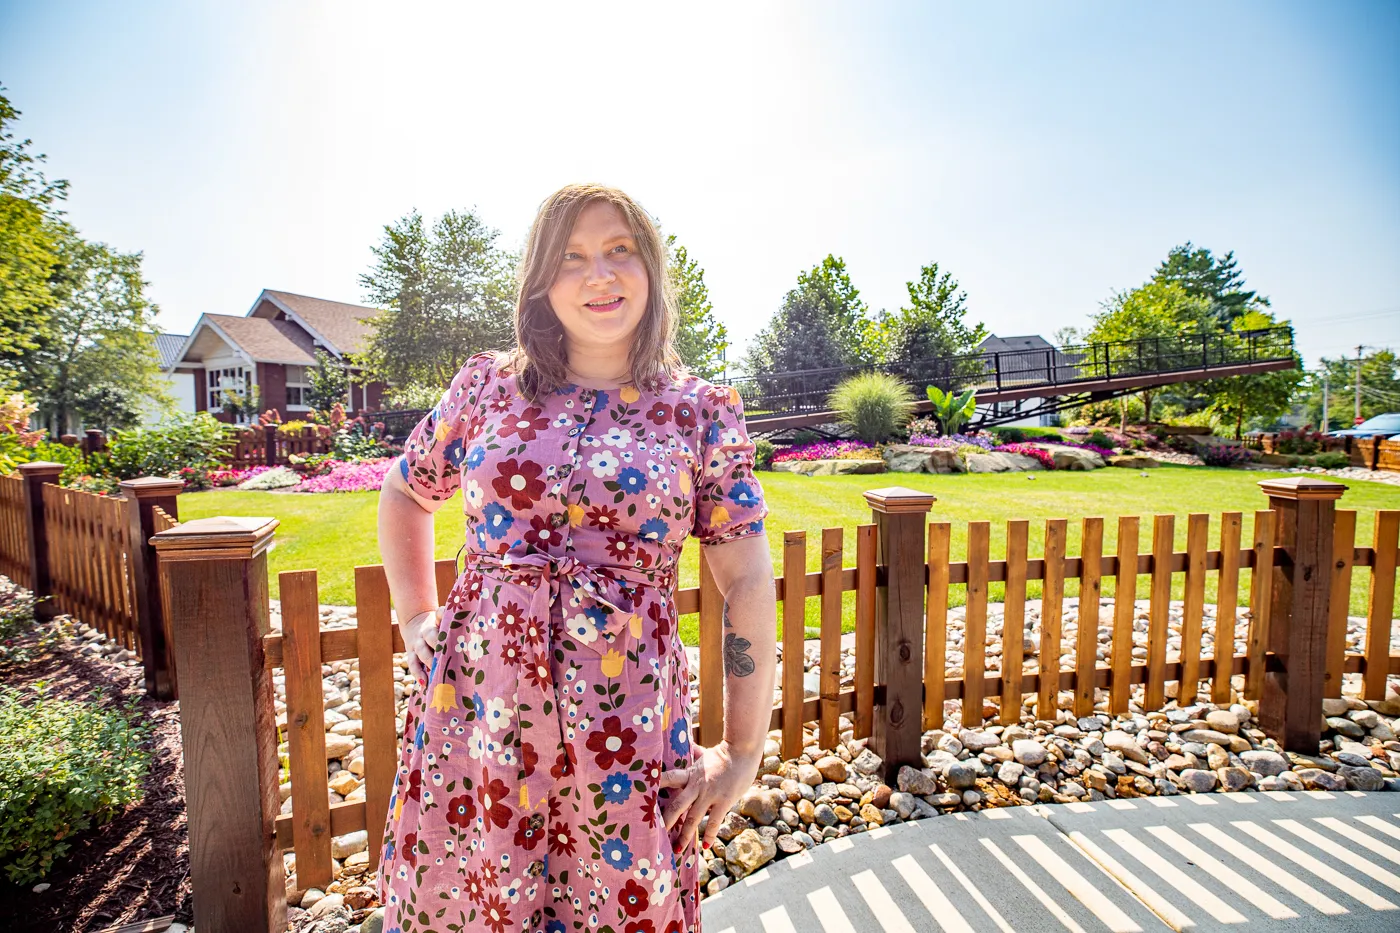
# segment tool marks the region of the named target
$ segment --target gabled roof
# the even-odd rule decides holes
[[[207,330],[217,334],[222,342],[251,362],[278,363],[296,365],[315,365],[314,340],[301,327],[289,321],[274,321],[265,319],[215,314],[203,314],[181,347],[175,363],[202,362],[203,357],[197,360],[188,360],[189,355],[199,343],[202,333]]]
[[[1027,335],[1002,338],[992,334],[983,340],[978,346],[978,352],[985,353],[1052,349],[1053,345],[1038,335]]]
[[[313,338],[337,356],[342,356],[362,351],[369,331],[368,319],[381,313],[380,309],[268,289],[263,291],[248,313],[249,318],[272,318],[280,311],[289,319],[305,328]]]
[[[168,369],[178,361],[188,336],[170,333],[160,333],[155,335],[156,348],[162,369]]]

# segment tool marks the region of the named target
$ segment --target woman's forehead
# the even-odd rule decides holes
[[[632,231],[621,210],[615,205],[605,201],[595,201],[584,208],[578,216],[570,233],[570,245],[583,240],[600,240],[629,239],[633,237]]]

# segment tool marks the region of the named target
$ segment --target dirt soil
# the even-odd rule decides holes
[[[193,922],[184,795],[183,764],[177,703],[145,699],[141,666],[78,654],[76,641],[55,637],[43,646],[33,630],[17,641],[30,650],[30,662],[0,667],[0,684],[23,689],[44,680],[52,698],[85,699],[96,689],[106,707],[120,707],[128,697],[142,696],[138,709],[142,721],[152,724],[152,755],[143,799],[106,824],[76,836],[66,857],[58,861],[44,880],[50,887],[42,893],[33,893],[34,883],[18,887],[0,877],[0,931],[48,933],[94,933],[115,925],[173,915],[178,922]]]

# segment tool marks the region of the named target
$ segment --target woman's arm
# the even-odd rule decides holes
[[[426,681],[427,666],[431,661],[431,650],[408,624],[416,618],[438,607],[434,567],[434,513],[443,503],[423,499],[410,489],[396,467],[390,470],[381,489],[378,506],[378,540],[391,596],[408,653],[410,672],[421,681]]]
[[[663,813],[668,831],[681,821],[680,845],[692,838],[706,815],[704,846],[712,845],[727,811],[752,784],[760,764],[771,718],[776,654],[776,601],[770,554],[765,535],[759,534],[706,546],[706,556],[727,607],[728,622],[724,631],[725,685],[725,720],[723,740],[715,746],[703,748],[690,768],[663,772],[659,786],[673,790]]]

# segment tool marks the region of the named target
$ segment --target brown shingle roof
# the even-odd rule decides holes
[[[369,330],[366,320],[380,313],[380,309],[266,289],[264,294],[285,305],[322,337],[340,354],[355,353],[362,350]]]
[[[290,321],[274,321],[258,318],[206,313],[205,318],[217,327],[256,361],[284,363],[299,365],[314,365],[313,340],[301,327]]]

